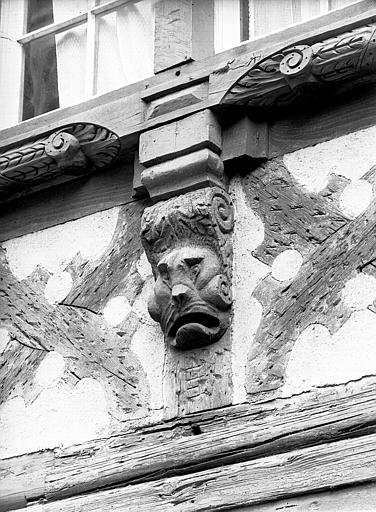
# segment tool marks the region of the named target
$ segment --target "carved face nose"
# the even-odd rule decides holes
[[[184,306],[187,302],[190,296],[191,292],[190,288],[187,286],[183,284],[177,284],[172,287],[172,292],[171,290],[172,298],[172,299],[176,306],[180,308]]]

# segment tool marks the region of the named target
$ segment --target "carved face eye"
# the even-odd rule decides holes
[[[185,258],[185,262],[189,268],[190,276],[194,283],[199,274],[201,270],[201,265],[200,265],[203,259],[202,257],[195,257],[191,258]]]
[[[168,267],[166,263],[160,263],[158,266],[158,272],[162,280],[167,284],[169,283],[169,278]]]

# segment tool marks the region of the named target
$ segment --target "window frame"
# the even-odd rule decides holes
[[[85,93],[85,101],[97,95],[104,94],[96,92],[96,75],[98,40],[98,19],[113,12],[129,3],[136,4],[142,0],[111,0],[101,5],[96,5],[99,0],[88,0],[88,8],[86,12],[71,17],[59,22],[55,22],[35,30],[28,32],[25,31],[27,16],[27,0],[17,0],[22,5],[23,13],[23,34],[15,37],[15,41],[20,45],[19,48],[20,57],[17,71],[12,73],[15,77],[16,91],[12,88],[12,95],[14,99],[18,104],[18,112],[16,124],[22,122],[23,112],[24,75],[25,59],[25,46],[30,43],[50,35],[56,35],[82,25],[86,25],[86,40]]]

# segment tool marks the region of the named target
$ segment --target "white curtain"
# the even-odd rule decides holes
[[[274,32],[277,32],[288,26],[305,21],[328,12],[334,9],[340,8],[355,2],[357,0],[248,0],[249,20],[249,39],[258,38]],[[216,52],[222,51],[240,44],[240,3],[245,0],[215,0],[215,48]]]
[[[22,46],[15,40],[24,32],[24,22],[25,0],[2,0],[0,3],[0,101],[0,129],[6,128],[15,124],[19,121],[19,115],[22,69]]]
[[[215,26],[214,37],[215,51],[220,52],[238,45],[240,42],[240,5],[239,0],[215,0],[215,20],[214,18]]]
[[[130,2],[111,13],[98,17],[98,43],[96,85],[96,93],[100,94],[153,75],[154,25],[153,0],[143,0],[134,2]]]
[[[60,107],[64,107],[84,100],[86,91],[85,88],[86,63],[86,23],[70,29],[55,36],[56,46],[58,85]],[[88,7],[88,0],[53,0],[53,4],[54,22],[60,22],[87,11]]]

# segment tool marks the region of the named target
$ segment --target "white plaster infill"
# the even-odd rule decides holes
[[[125,296],[117,296],[110,299],[103,310],[103,314],[104,318],[109,325],[114,327],[122,323],[126,318],[132,309],[130,304],[128,300]]]
[[[62,355],[55,351],[50,351],[45,357],[39,366],[35,375],[35,380],[38,385],[44,388],[47,388],[56,386],[60,380],[64,372],[65,368],[65,363],[64,359]]]
[[[376,345],[375,341],[376,325],[376,314],[367,309],[354,312],[350,319],[332,336],[325,326],[318,324],[311,325],[304,330],[298,338],[291,353],[286,372],[286,380],[281,392],[284,397],[310,390],[315,387],[345,383],[365,376],[376,375]]]
[[[104,390],[100,383],[91,378],[84,378],[70,391],[58,386],[44,389],[36,399],[27,407],[22,397],[16,397],[5,402],[0,408],[0,457],[5,458],[50,448],[71,446],[80,443],[108,434],[110,420]]]
[[[0,355],[4,352],[10,340],[9,332],[8,329],[4,328],[0,328]]]
[[[46,285],[44,292],[48,302],[53,305],[58,303],[62,301],[68,294],[72,288],[73,284],[72,278],[69,272],[65,271],[61,272],[58,272],[50,277]]]
[[[279,254],[275,259],[272,264],[272,274],[273,278],[277,280],[282,282],[294,278],[299,271],[303,262],[302,255],[297,251],[292,249],[288,249]]]
[[[324,189],[327,185],[331,174],[336,174],[344,177],[352,181],[359,180],[372,166],[376,164],[376,146],[375,142],[376,132],[376,125],[369,128],[348,134],[331,140],[284,155],[283,160],[286,166],[296,180],[307,190],[311,192],[318,192]]]
[[[44,449],[69,446],[87,441],[108,434],[110,420],[104,391],[100,383],[91,378],[84,378],[70,391],[63,389],[60,385],[44,389],[36,399],[27,407],[22,397],[16,397],[4,403],[0,408],[0,457],[2,458],[14,456]]]
[[[234,259],[233,278],[233,292],[234,296],[233,307],[232,336],[232,369],[233,391],[233,404],[245,402],[246,398],[246,392],[245,388],[247,356],[252,344],[253,339],[262,317],[262,306],[251,294],[262,278],[270,272],[270,267],[253,257],[252,252],[264,241],[264,227],[260,219],[247,204],[240,180],[235,178],[231,185],[235,211],[235,222],[233,240]]]
[[[6,251],[6,256],[12,272],[18,280],[26,279],[38,265],[44,268],[52,274],[63,271],[78,252],[85,260],[94,261],[103,254],[110,243],[116,227],[119,211],[119,207],[93,214],[82,218],[3,242],[3,246]]]
[[[362,273],[359,274],[347,282],[342,292],[344,303],[353,310],[360,310],[365,309],[373,303],[376,298],[376,280],[373,276]]]
[[[373,196],[373,192],[372,185],[368,182],[364,180],[356,180],[351,183],[343,190],[339,200],[340,207],[344,214],[351,218],[354,218],[364,212],[369,205]]]

